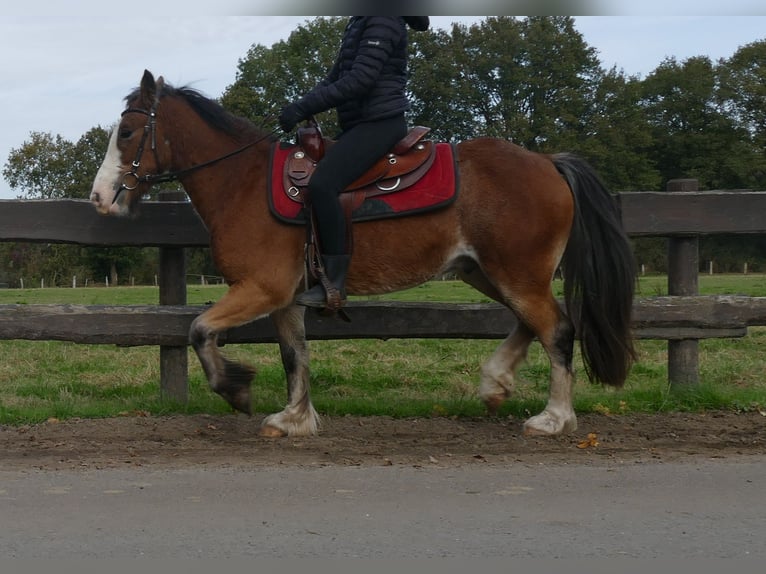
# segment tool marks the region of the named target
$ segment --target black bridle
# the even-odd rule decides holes
[[[240,147],[224,155],[181,170],[159,174],[149,174],[139,175],[138,171],[147,141],[151,136],[151,148],[154,155],[156,165],[159,165],[156,142],[156,130],[157,110],[159,103],[159,93],[158,93],[149,111],[139,108],[129,107],[122,112],[121,117],[129,113],[139,113],[147,116],[147,121],[137,149],[135,158],[131,165],[131,170],[124,173],[120,186],[115,193],[112,204],[116,202],[122,192],[134,190],[142,183],[154,184],[175,181],[183,176],[237,155],[278,133],[277,127],[259,138]]]

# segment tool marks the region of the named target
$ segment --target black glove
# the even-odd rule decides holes
[[[287,133],[291,133],[299,122],[307,117],[301,108],[297,103],[291,103],[283,108],[280,112],[278,120],[280,126],[283,131]]]

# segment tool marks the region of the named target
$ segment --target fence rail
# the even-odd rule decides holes
[[[86,344],[111,344],[123,346],[163,345],[186,346],[191,322],[206,306],[165,305],[155,306],[18,304],[0,306],[0,339],[60,340]],[[347,308],[351,324],[311,313],[306,314],[307,338],[314,340],[343,339],[391,339],[398,338],[503,339],[515,325],[516,317],[500,304],[472,304],[351,301]],[[766,297],[728,296],[666,296],[638,299],[634,302],[633,327],[635,338],[673,340],[740,337],[745,335],[749,326],[766,324]],[[276,333],[269,319],[265,318],[230,330],[220,336],[220,344],[276,342]]]
[[[191,322],[205,307],[186,305],[184,247],[208,246],[208,233],[190,203],[183,201],[146,202],[138,219],[128,221],[98,216],[87,200],[24,201],[4,200],[0,202],[0,241],[68,243],[98,246],[160,246],[160,306],[4,305],[0,305],[0,339],[63,340],[85,343],[128,345],[160,345],[162,394],[183,401],[187,396],[187,335]],[[627,234],[635,237],[660,236],[669,237],[669,296],[635,299],[633,329],[637,338],[669,340],[668,374],[672,384],[692,384],[698,382],[698,339],[745,336],[750,325],[766,325],[766,297],[699,296],[697,288],[698,262],[697,237],[712,234],[766,234],[766,192],[724,191],[697,192],[696,180],[674,180],[668,183],[668,192],[627,192],[617,196]],[[307,335],[310,339],[399,338],[505,338],[516,320],[512,313],[498,304],[435,304],[375,302],[352,302],[349,307],[350,324],[307,313]],[[276,335],[269,319],[262,319],[223,334],[220,343],[274,342]]]

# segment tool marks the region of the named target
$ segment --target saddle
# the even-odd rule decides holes
[[[416,126],[384,156],[340,194],[341,203],[347,216],[357,208],[368,198],[397,192],[412,186],[426,174],[434,162],[436,155],[436,148],[434,142],[423,138],[430,132],[430,127]],[[326,149],[334,144],[334,140],[323,136],[318,125],[310,120],[307,125],[297,129],[297,145],[284,163],[283,184],[286,193],[292,200],[308,205],[307,186],[318,163],[324,155]]]

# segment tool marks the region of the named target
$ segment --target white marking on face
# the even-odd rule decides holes
[[[122,159],[122,155],[117,146],[117,140],[119,127],[115,127],[111,135],[107,151],[104,159],[98,171],[93,183],[90,199],[99,213],[104,214],[109,213],[117,189],[123,175]]]

